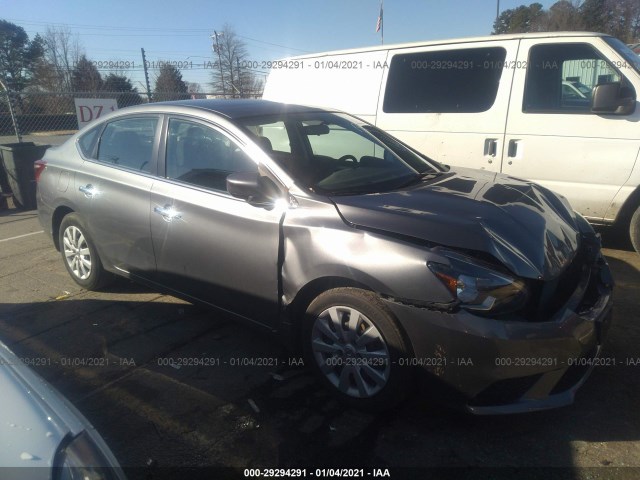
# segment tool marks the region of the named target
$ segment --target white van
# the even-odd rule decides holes
[[[640,58],[619,40],[602,34],[579,32],[545,33],[507,35],[407,44],[390,45],[301,56],[274,62],[264,90],[264,99],[334,108],[354,114],[393,134],[421,152],[443,163],[488,170],[535,181],[567,197],[574,208],[593,223],[630,225],[631,238],[636,250],[640,252],[640,108],[636,108],[636,92],[640,92]]]

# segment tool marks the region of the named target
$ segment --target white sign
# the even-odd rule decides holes
[[[85,126],[85,125],[107,113],[117,110],[118,108],[116,99],[92,99],[74,98],[79,130]]]

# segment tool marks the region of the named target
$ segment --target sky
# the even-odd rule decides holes
[[[160,0],[0,0],[0,18],[22,26],[31,37],[45,31],[48,25],[66,28],[77,37],[88,58],[97,62],[101,73],[109,73],[109,61],[130,66],[127,74],[139,91],[144,91],[144,78],[140,48],[144,47],[148,63],[163,61],[178,62],[184,81],[201,83],[202,91],[210,90],[211,66],[214,61],[211,36],[214,30],[220,30],[228,23],[246,44],[249,60],[258,67],[256,73],[263,71],[262,62],[308,53],[376,45],[381,44],[381,35],[375,31],[381,0],[191,0],[187,2]],[[496,14],[497,0],[385,0],[384,5],[384,44],[486,35],[490,34]],[[500,0],[500,11],[534,1]],[[546,9],[556,2],[539,0]],[[152,89],[157,70],[150,69]]]

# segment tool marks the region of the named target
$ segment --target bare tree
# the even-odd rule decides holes
[[[43,37],[44,49],[44,61],[46,65],[42,66],[50,71],[48,77],[51,84],[44,86],[48,89],[61,92],[68,92],[72,90],[72,78],[74,69],[80,60],[83,52],[77,35],[73,35],[67,28],[48,26]]]
[[[202,99],[206,98],[205,94],[202,91],[201,85],[199,83],[195,82],[189,82],[188,85],[188,92],[191,98],[194,99]]]
[[[214,53],[214,61],[212,76],[212,85],[216,92],[236,98],[252,97],[257,93],[255,89],[261,85],[256,79],[247,62],[248,54],[245,43],[240,39],[230,25],[226,24],[221,31],[216,31],[212,36],[212,46]]]

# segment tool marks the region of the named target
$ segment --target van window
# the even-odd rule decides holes
[[[391,62],[383,106],[384,113],[475,113],[489,110],[495,101],[507,51],[500,47],[492,47],[415,53],[395,55]]]
[[[523,111],[531,113],[549,112],[580,113],[590,112],[592,90],[598,84],[621,81],[621,77],[613,67],[589,44],[545,44],[535,46],[531,48],[529,57],[524,98]]]

